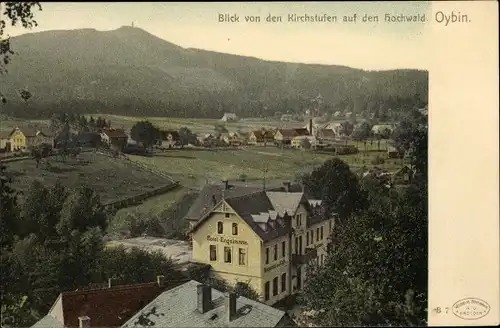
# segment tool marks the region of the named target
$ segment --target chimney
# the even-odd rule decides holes
[[[158,287],[162,288],[163,286],[164,288],[165,282],[165,277],[163,275],[159,275],[158,277],[157,275],[157,281]]]
[[[222,180],[222,181],[224,184],[226,190],[229,189],[229,181],[227,180]]]
[[[90,318],[87,316],[80,316],[82,317],[78,317],[79,323],[79,328],[90,328]]]
[[[287,181],[282,184],[285,186],[285,190],[286,192],[290,192],[291,182]]]
[[[214,207],[217,203],[216,197],[214,193],[212,196],[212,204]]]
[[[225,293],[225,304],[224,304],[226,319],[227,317],[227,322],[230,322],[235,318],[236,314],[236,301],[237,297],[235,293]]]
[[[309,119],[309,134],[312,135],[313,135],[313,129],[312,131],[313,127],[313,120],[311,119]]]
[[[206,285],[201,284],[197,286],[197,308],[199,312],[203,314],[204,313],[208,312],[211,308],[212,292],[211,287]]]

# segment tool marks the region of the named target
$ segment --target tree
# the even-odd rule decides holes
[[[139,121],[132,126],[131,132],[131,136],[134,140],[143,144],[145,148],[150,148],[159,137],[160,133],[159,129],[149,121]]]
[[[309,174],[307,174],[302,177],[305,189],[309,193],[314,197],[322,200],[325,207],[325,212],[329,215],[333,212],[338,213],[340,219],[346,218],[355,212],[365,207],[365,196],[361,189],[357,176],[352,172],[347,164],[338,158],[334,158],[327,161],[320,167],[315,169]]]
[[[186,127],[181,127],[179,130],[179,132],[181,147],[184,147],[185,145],[192,144],[197,144],[197,140],[196,135],[191,132],[191,130]]]
[[[60,215],[60,220],[57,226],[58,233],[62,236],[67,236],[74,230],[81,232],[85,232],[89,227],[99,227],[103,232],[107,226],[107,214],[103,209],[98,195],[94,191],[94,190],[85,185],[83,185],[74,192],[70,194],[63,204]]]
[[[311,268],[309,278],[300,301],[305,307],[307,315],[301,316],[302,322],[323,326],[421,326],[426,324],[427,288],[427,222],[427,176],[419,175],[407,189],[402,189],[394,197],[392,188],[388,188],[386,180],[373,178],[363,181],[363,188],[368,195],[369,206],[353,215],[341,225],[335,226],[328,248],[325,266]],[[426,131],[422,130],[422,135],[415,134],[411,142],[420,152],[415,151],[413,160],[414,167],[426,167],[428,158],[423,150],[426,145]]]
[[[303,149],[307,150],[311,149],[312,146],[310,141],[307,139],[303,139],[300,144]]]
[[[8,173],[5,166],[0,162],[0,234],[0,246],[3,250],[4,247],[10,247],[17,232],[19,226],[17,200],[17,194],[12,187],[12,179]]]
[[[43,10],[41,6],[38,2],[4,2],[0,4],[0,75],[7,74],[7,66],[11,60],[11,56],[16,53],[11,49],[10,36],[4,37],[7,25],[15,26],[20,22],[23,27],[30,30],[31,28],[38,25],[34,19],[34,15],[33,11],[37,6],[39,10]],[[2,103],[6,103],[6,97],[0,92],[0,98]],[[25,96],[28,95],[21,90],[21,96],[26,102]]]

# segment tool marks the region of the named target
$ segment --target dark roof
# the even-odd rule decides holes
[[[223,198],[224,200],[247,224],[263,241],[271,240],[285,235],[291,231],[291,217],[299,204],[304,204],[310,211],[311,207],[307,199],[302,192],[292,192],[288,193],[281,191],[257,191],[259,192],[249,193],[236,197]],[[206,211],[205,215],[195,223],[190,232],[193,233],[210,217],[211,210],[219,205],[223,199]],[[256,222],[257,218],[266,220],[272,216],[274,217],[266,223],[262,221]],[[263,229],[262,224],[266,224],[267,229]],[[270,226],[270,222],[274,222],[274,226]]]
[[[213,184],[205,185],[199,193],[198,197],[195,200],[188,211],[185,218],[190,221],[198,221],[213,208],[213,196],[215,196],[215,203],[218,203],[222,198],[223,192],[226,199],[227,198],[236,197],[257,192],[263,190],[262,185],[254,185],[250,186],[244,185],[238,185],[234,183],[228,183],[229,189],[225,189],[225,184]],[[266,189],[269,191],[285,191],[285,186],[270,186]],[[302,191],[302,187],[297,184],[291,184],[290,191],[294,192],[298,192]]]
[[[183,281],[167,282],[161,288],[157,282],[129,285],[125,285],[106,288],[66,292],[60,294],[62,304],[64,323],[65,327],[79,327],[79,316],[86,316],[90,317],[92,327],[119,327],[150,302],[163,292],[170,289],[179,286],[187,281]]]
[[[200,192],[198,196],[188,211],[186,215],[186,219],[192,221],[197,221],[200,219],[212,209],[214,205],[213,200],[213,195],[215,198],[215,203],[218,203],[222,198],[223,192],[225,197],[235,197],[251,193],[262,190],[262,186],[254,186],[250,187],[244,186],[229,185],[229,189],[225,189],[225,185],[221,184],[213,184],[209,185],[205,185]]]
[[[319,136],[326,138],[331,138],[336,136],[335,131],[331,129],[321,129],[318,134],[319,134]]]
[[[295,129],[281,129],[277,130],[282,134],[283,137],[292,137],[297,136],[297,131],[296,133]]]
[[[280,133],[285,137],[289,137],[304,136],[310,135],[308,130],[305,128],[296,128],[294,129],[279,129]]]
[[[184,284],[163,293],[146,306],[143,310],[139,312],[131,318],[122,326],[123,328],[156,327],[275,327],[282,323],[288,316],[285,311],[280,310],[260,302],[251,300],[242,296],[237,297],[236,302],[236,314],[229,323],[227,319],[228,314],[225,305],[225,295],[218,290],[211,288],[211,308],[203,314],[197,310],[199,282],[192,280]]]
[[[299,136],[305,136],[310,135],[309,131],[305,128],[296,128],[298,129],[294,129],[298,137]]]
[[[256,131],[252,131],[252,132],[255,136],[258,139],[269,138],[273,138],[274,136],[274,135],[273,131],[265,130],[254,130]]]

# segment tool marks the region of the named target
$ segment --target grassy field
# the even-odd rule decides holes
[[[183,127],[187,127],[194,133],[201,134],[214,132],[214,125],[222,122],[218,119],[171,118],[165,117],[132,117],[113,115],[100,115],[107,120],[111,120],[113,126],[128,129],[132,127],[135,122],[142,120],[148,120],[162,129],[173,129],[177,130]],[[246,132],[264,127],[268,128],[283,127],[281,128],[292,127],[301,127],[306,123],[300,122],[282,122],[277,120],[261,119],[242,119],[237,122],[228,122],[224,124],[229,131],[241,131]]]
[[[54,184],[58,180],[62,182],[67,188],[74,188],[82,184],[86,184],[94,188],[100,196],[103,203],[106,203],[143,193],[149,190],[155,189],[170,183],[165,179],[163,179],[154,174],[142,170],[131,164],[124,161],[93,153],[81,153],[78,159],[68,159],[65,163],[57,161],[55,157],[45,158],[37,169],[36,162],[30,159],[14,162],[6,163],[9,172],[15,180],[14,184],[18,190],[26,191],[34,180],[39,180],[44,184],[49,186]]]
[[[152,157],[131,156],[136,160],[152,166],[169,174],[186,186],[197,188],[207,183],[219,183],[222,179],[237,180],[244,175],[249,182],[262,181],[265,173],[267,181],[281,181],[294,179],[298,173],[310,172],[314,168],[319,166],[325,161],[333,157],[333,155],[297,150],[285,149],[283,150],[272,146],[270,147],[247,147],[241,150],[202,151],[198,150],[174,150],[156,154]],[[339,156],[355,169],[364,166],[371,166],[371,159],[376,156],[384,156],[385,152],[367,152],[354,155]],[[401,166],[400,161],[385,161],[387,162],[378,166],[390,170],[395,170]]]

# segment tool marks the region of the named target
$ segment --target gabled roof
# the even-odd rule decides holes
[[[263,190],[262,185],[258,184],[247,186],[249,185],[240,185],[233,183],[234,184],[228,182],[228,188],[227,190],[224,184],[210,184],[204,186],[186,214],[186,219],[190,221],[197,221],[213,209],[215,203],[220,202],[224,193],[225,198],[238,197],[243,195],[257,192]],[[266,190],[271,191],[284,191],[284,187],[278,186],[271,186]],[[301,191],[301,186],[297,185],[291,185],[291,191]]]
[[[290,219],[295,213],[300,203],[304,204],[309,211],[312,207],[302,192],[282,192],[275,191],[273,192],[259,191],[236,197],[226,198],[211,207],[206,213],[193,227],[190,232],[193,233],[210,217],[212,210],[224,202],[233,209],[258,236],[265,242],[285,235],[291,231]]]
[[[336,136],[336,134],[334,130],[332,129],[322,129],[318,131],[318,135],[324,138],[332,138]]]
[[[43,128],[39,128],[31,126],[20,126],[8,131],[4,131],[0,137],[7,138],[9,137],[17,130],[21,131],[26,137],[35,137],[40,134],[44,136],[49,137],[53,135],[47,130],[49,129]]]
[[[141,311],[128,320],[121,328],[158,327],[275,327],[287,316],[286,312],[274,308],[263,303],[251,300],[241,296],[236,298],[236,308],[237,314],[230,322],[226,322],[227,314],[224,302],[224,294],[216,289],[211,288],[211,295],[212,297],[211,308],[208,312],[202,313],[197,310],[198,288],[199,282],[192,280],[184,284],[165,292],[160,295],[150,303]]]
[[[90,317],[91,327],[119,327],[129,318],[160,294],[166,290],[178,286],[187,281],[165,282],[164,286],[161,286],[156,282],[128,285],[115,286],[110,288],[105,288],[73,291],[61,293],[56,303],[60,301],[62,304],[62,313],[64,322],[60,322],[66,327],[79,327],[79,322],[78,318],[82,316],[86,316]],[[53,320],[49,318],[44,318],[47,321]]]

